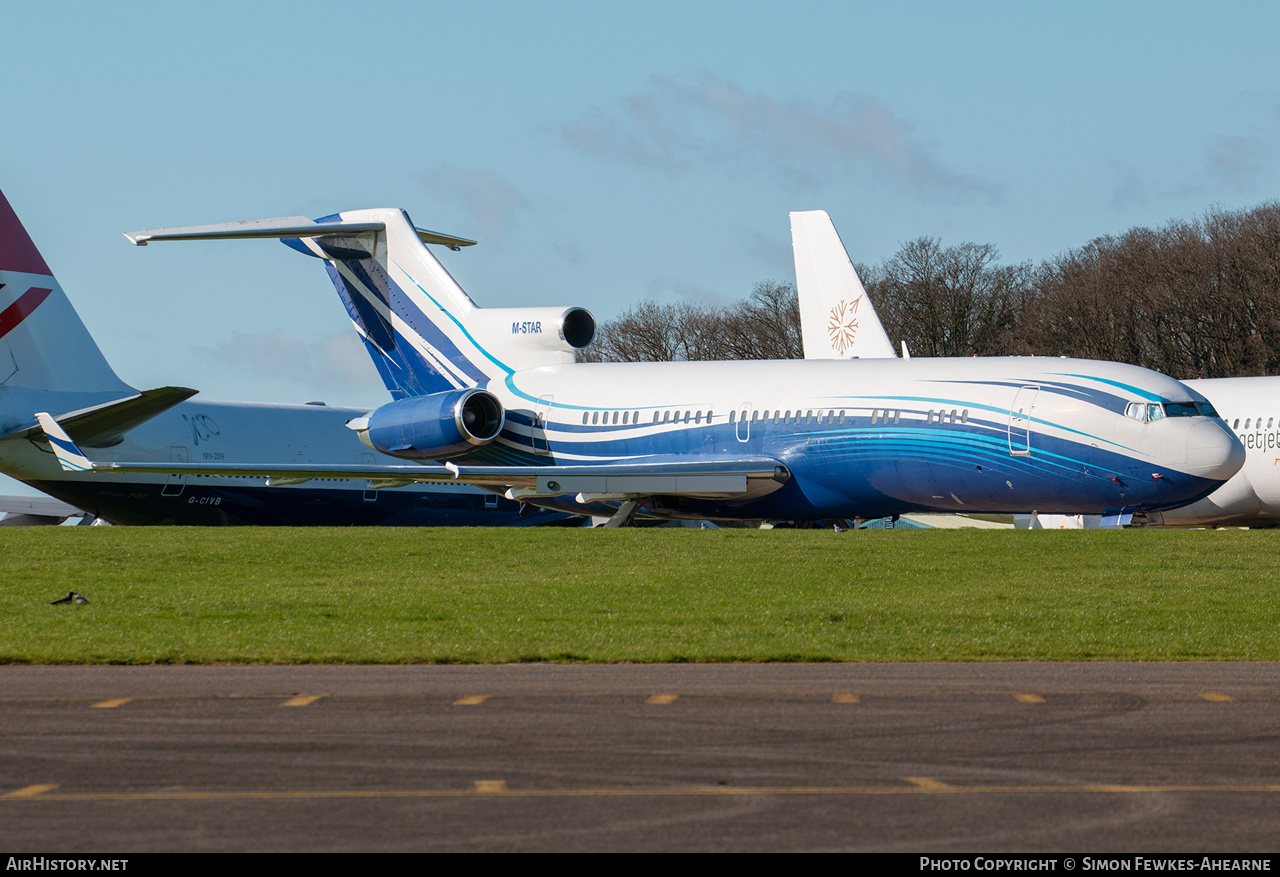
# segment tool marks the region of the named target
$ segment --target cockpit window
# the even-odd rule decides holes
[[[1216,410],[1207,402],[1188,402],[1151,403],[1133,402],[1128,404],[1124,412],[1126,416],[1142,422],[1154,422],[1165,417],[1178,417],[1197,416],[1218,417]]]

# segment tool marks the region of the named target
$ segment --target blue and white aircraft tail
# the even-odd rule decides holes
[[[363,224],[381,224],[384,232],[285,239],[293,248],[326,260],[326,269],[394,398],[400,398],[481,386],[521,370],[573,362],[576,351],[590,343],[596,327],[592,315],[580,307],[479,308],[423,244],[440,243],[455,249],[475,242],[415,228],[402,210],[356,210],[324,218],[316,223],[359,227]]]
[[[140,246],[152,241],[277,237],[298,251],[325,260],[325,268],[394,401],[352,424],[368,447],[409,458],[434,459],[479,450],[499,436],[505,426],[522,434],[519,450],[534,455],[546,449],[539,419],[547,413],[535,397],[522,399],[531,404],[508,411],[492,390],[523,370],[574,364],[576,351],[590,343],[596,329],[593,316],[579,307],[479,308],[424,244],[435,243],[454,249],[475,244],[472,240],[416,228],[403,210],[385,208],[344,212],[312,221],[299,216],[240,223],[127,233],[126,237]]]
[[[344,212],[313,221],[301,216],[240,223],[126,233],[126,237],[139,246],[155,240],[200,240],[234,238],[279,238],[294,249],[325,260],[325,268],[394,399],[399,399],[480,386],[524,369],[573,362],[575,352],[590,343],[596,329],[593,317],[581,307],[479,308],[423,244],[440,244],[455,250],[476,243],[468,239],[415,228],[403,210],[386,208]]]
[[[909,511],[1040,512],[1166,509],[1205,495],[1238,469],[1244,454],[1238,441],[1192,388],[1147,370],[1113,363],[1035,358],[896,359],[887,344],[876,356],[849,361],[575,363],[574,352],[589,342],[595,323],[581,307],[480,309],[456,283],[425,244],[465,245],[464,239],[416,229],[401,209],[349,211],[313,221],[301,217],[130,233],[132,241],[278,237],[322,260],[396,398],[348,424],[369,447],[413,465],[236,467],[193,462],[181,470],[190,473],[463,482],[504,489],[508,498],[593,514],[615,509],[614,522],[623,523],[639,508],[659,517],[731,520],[877,517]],[[813,260],[818,269],[838,247],[845,263],[835,272],[849,295],[861,292],[857,315],[874,315],[828,219],[829,236]],[[1125,416],[1126,406],[1167,403],[1170,416],[1148,429]],[[142,464],[92,461],[94,470],[155,471]]]

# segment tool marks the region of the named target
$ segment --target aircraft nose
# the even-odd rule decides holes
[[[1240,469],[1245,460],[1245,449],[1236,436],[1219,421],[1207,420],[1194,426],[1187,434],[1186,451],[1188,469],[1193,475],[1214,480],[1226,481]]]

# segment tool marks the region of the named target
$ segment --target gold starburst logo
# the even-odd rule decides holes
[[[828,330],[831,346],[838,355],[842,355],[853,346],[856,335],[858,324],[856,313],[861,297],[851,302],[842,299],[832,308],[828,323]]]

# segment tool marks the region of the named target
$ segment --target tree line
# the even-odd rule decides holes
[[[892,342],[905,341],[913,356],[1059,355],[1133,363],[1181,378],[1280,374],[1280,203],[1272,202],[1244,211],[1213,210],[1192,221],[1175,220],[1159,228],[1136,227],[1118,236],[1105,236],[1040,263],[1001,264],[995,245],[970,243],[948,246],[927,236],[904,244],[894,256],[874,266],[855,266]],[[585,361],[644,361],[802,358],[803,353],[797,295],[792,283],[759,282],[747,298],[726,306],[643,303],[598,326],[596,339],[579,357]]]

